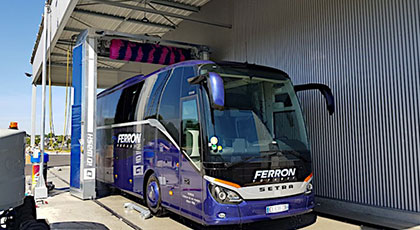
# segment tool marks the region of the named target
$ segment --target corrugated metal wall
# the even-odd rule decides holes
[[[393,208],[420,213],[420,136],[419,132],[420,82],[419,38],[420,28],[420,4],[418,0],[261,0],[234,1],[233,29],[234,35],[231,55],[225,59],[253,62],[277,67],[288,72],[295,83],[318,82],[330,85],[336,97],[336,112],[332,117],[328,117],[323,99],[318,92],[308,92],[300,94],[309,128],[314,160],[315,190],[318,196],[375,206]]]

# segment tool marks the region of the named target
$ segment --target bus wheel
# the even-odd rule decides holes
[[[161,192],[159,182],[155,175],[151,175],[148,180],[147,184],[145,197],[146,199],[146,203],[149,209],[154,216],[161,216],[165,215],[165,209],[162,207],[161,202]]]

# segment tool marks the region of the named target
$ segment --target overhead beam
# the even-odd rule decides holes
[[[96,2],[86,2],[88,3],[83,3],[76,5],[79,6],[88,6],[100,4]],[[133,0],[121,0],[119,1],[115,1],[118,2],[130,2]]]
[[[111,19],[115,20],[119,20],[148,26],[157,27],[172,30],[176,28],[174,26],[158,23],[142,21],[142,20],[131,18],[127,18],[122,16],[118,16],[104,13],[97,12],[81,9],[76,8],[74,11],[76,13],[94,16]]]
[[[173,13],[162,11],[157,10],[144,7],[131,5],[107,0],[92,0],[95,2],[114,6],[122,8],[135,10],[153,14],[164,15],[170,17],[181,19],[188,21],[214,26],[231,29],[232,25],[228,24],[212,22],[191,18],[191,17]]]
[[[166,20],[176,27],[177,27],[177,24],[175,23],[170,19],[166,16],[162,14],[161,15],[164,19],[165,17],[165,21]],[[157,10],[151,3],[147,3],[147,5],[151,7],[152,9]],[[135,12],[133,9],[131,12]]]
[[[71,15],[70,18],[76,21],[77,22],[78,22],[83,25],[87,27],[88,28],[94,27],[90,24],[88,23],[87,23],[82,20],[79,20],[81,19],[74,17],[76,16]]]
[[[103,56],[99,56],[99,53],[97,57],[99,61],[113,62],[118,63],[123,63],[125,64],[131,62],[129,61],[122,60],[112,59],[108,57]],[[66,54],[58,53],[52,53],[51,56],[56,57],[61,57],[66,58],[67,56]]]
[[[173,45],[181,47],[191,48],[195,48],[199,49],[203,47],[203,45],[200,45],[196,44],[177,41],[168,40],[164,40],[159,37],[147,35],[148,34],[132,34],[120,32],[104,30],[103,31],[97,30],[96,34],[106,38],[113,38],[126,39],[139,41],[143,42],[156,43],[167,45]]]
[[[75,43],[75,41],[64,39],[59,39],[56,44],[61,45],[66,45],[73,46]]]
[[[64,30],[68,32],[80,33],[87,29],[88,28],[78,29],[80,28],[69,27],[65,27]],[[149,32],[145,33],[145,35],[149,36],[153,36],[155,35],[152,34],[158,34],[167,33],[164,31],[156,31],[154,32]],[[98,30],[105,30],[107,29],[95,28]],[[160,38],[160,36],[156,35],[155,36],[158,37]]]
[[[152,3],[160,5],[169,7],[183,10],[197,13],[198,12],[200,11],[200,7],[198,7],[191,5],[178,2],[177,2],[170,0],[150,0],[150,3]]]
[[[79,33],[87,29],[80,29],[72,27],[65,27],[64,29],[65,31]]]
[[[96,29],[98,35],[102,36],[103,37],[118,38],[123,39],[128,39],[145,42],[159,43],[160,44],[173,45],[185,47],[190,48],[198,48],[198,49],[203,47],[203,45],[201,45],[190,43],[175,41],[167,40],[163,40],[158,36],[156,36],[148,35],[148,33],[144,34],[132,34],[120,32],[104,30],[100,29]],[[87,29],[81,29],[70,27],[65,27],[64,30],[71,32],[80,33],[86,30]]]
[[[200,11],[200,7],[197,7],[192,5],[179,2],[176,2],[172,0],[147,0],[148,3],[151,3],[159,5],[177,9],[193,12],[197,13],[198,12]],[[76,6],[88,6],[102,4],[98,2],[90,2],[86,3],[79,4]],[[123,0],[119,1],[113,1],[116,2],[133,2],[131,1],[138,2],[143,2],[143,0]]]
[[[123,70],[116,68],[111,68],[97,67],[97,69],[102,71],[117,72],[126,73],[135,74],[139,74],[139,72],[135,71],[131,71]],[[51,62],[51,66],[63,67],[67,67],[67,65],[62,63]],[[69,64],[69,67],[72,67],[72,64]]]

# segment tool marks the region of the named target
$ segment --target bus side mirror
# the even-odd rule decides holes
[[[221,110],[224,108],[225,95],[224,94],[224,85],[223,80],[219,74],[213,72],[209,72],[209,73],[204,74],[188,79],[189,84],[202,84],[207,83],[206,86],[208,90],[209,97],[212,108],[216,109]]]
[[[331,115],[335,112],[335,108],[334,97],[331,90],[327,85],[315,83],[312,83],[308,84],[298,85],[294,86],[295,93],[296,92],[310,90],[316,89],[320,91],[324,97],[326,101],[327,107],[327,109],[330,115]]]

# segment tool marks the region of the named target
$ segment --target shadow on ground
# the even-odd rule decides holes
[[[317,211],[317,216],[338,221],[350,224],[360,226],[360,229],[363,230],[390,230],[394,228],[389,228],[372,224],[367,223],[342,217],[330,215],[322,213],[318,213]]]
[[[76,229],[85,230],[110,230],[104,225],[99,223],[91,222],[60,222],[56,223],[50,224],[50,229],[53,230],[78,230]]]

